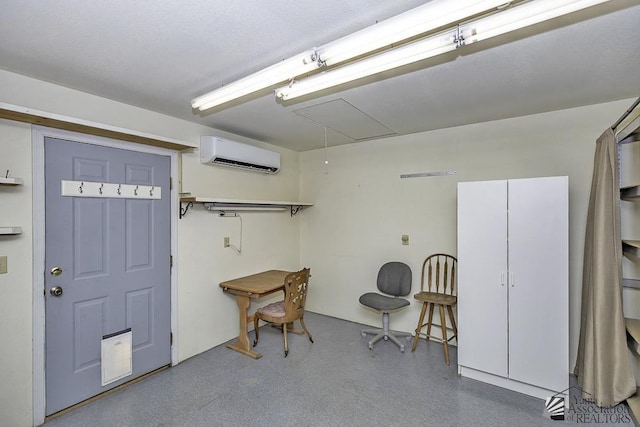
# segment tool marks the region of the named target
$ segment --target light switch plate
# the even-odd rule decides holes
[[[8,271],[8,265],[7,256],[0,256],[0,274],[6,274]]]

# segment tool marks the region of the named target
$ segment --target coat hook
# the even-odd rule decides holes
[[[153,192],[155,187],[153,185],[152,188],[151,188],[149,193],[151,197],[152,195],[153,197]]]
[[[137,184],[134,190],[134,194],[135,196],[139,195],[137,193],[139,187]]]
[[[81,182],[81,185],[79,187],[79,193],[82,194],[83,192],[83,190],[84,182]]]
[[[99,188],[99,194],[102,195],[103,193],[104,182],[103,184],[102,182]]]
[[[120,195],[121,195],[121,184],[119,184],[117,190],[117,194]]]

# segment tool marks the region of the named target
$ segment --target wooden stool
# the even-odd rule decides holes
[[[423,302],[423,306],[413,340],[412,352],[415,352],[419,336],[423,335],[428,340],[432,339],[431,334],[431,329],[434,310],[438,305],[441,322],[442,340],[444,350],[445,364],[450,365],[448,342],[457,337],[457,329],[453,309],[457,302],[455,285],[457,262],[455,257],[445,254],[434,254],[426,258],[422,266],[421,285],[421,291],[414,295],[414,299]],[[452,337],[447,337],[445,306],[449,317],[453,333]],[[427,323],[423,323],[428,306],[429,314]],[[420,332],[427,325],[426,334]],[[427,280],[425,282],[425,271]]]

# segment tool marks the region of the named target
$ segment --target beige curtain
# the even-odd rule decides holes
[[[622,251],[620,231],[620,218],[617,149],[613,130],[608,129],[597,140],[585,240],[582,288],[582,304],[579,346],[575,373],[578,377],[578,385],[583,389],[583,399],[595,402],[598,406],[609,407],[617,404],[634,394],[636,390],[635,380],[626,342],[626,333],[622,308]]]

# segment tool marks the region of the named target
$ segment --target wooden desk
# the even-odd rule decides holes
[[[252,298],[257,299],[270,294],[284,289],[284,279],[291,272],[278,270],[270,270],[264,272],[220,283],[220,287],[226,292],[235,295],[239,313],[239,335],[236,343],[227,344],[228,349],[229,348],[256,359],[263,356],[259,353],[255,352],[252,348],[249,339],[247,327],[248,322],[253,322],[254,316],[248,314],[248,309]]]

